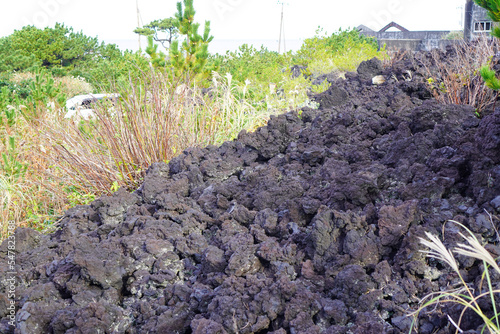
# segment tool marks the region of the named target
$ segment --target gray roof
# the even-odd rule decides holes
[[[361,32],[376,32],[372,29],[371,29],[368,27],[362,24],[360,25],[359,25],[356,29]]]

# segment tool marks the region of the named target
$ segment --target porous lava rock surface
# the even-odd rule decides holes
[[[276,334],[321,333],[408,333],[413,319],[407,315],[418,308],[420,299],[429,293],[453,287],[459,280],[444,263],[426,258],[419,239],[426,231],[442,237],[448,247],[460,241],[458,225],[447,221],[452,219],[463,223],[498,255],[497,238],[490,216],[500,213],[500,112],[488,112],[479,120],[471,107],[436,103],[426,85],[422,65],[432,68],[431,57],[422,52],[383,68],[376,59],[362,65],[357,73],[348,73],[345,79],[332,79],[332,88],[314,98],[321,104],[318,110],[305,108],[271,118],[268,124],[252,133],[241,132],[236,140],[221,145],[188,149],[169,163],[154,163],[148,170],[142,186],[132,193],[120,189],[113,196],[100,198],[88,206],[78,206],[67,211],[56,232],[46,235],[23,227],[16,231],[16,310],[15,327],[9,325],[6,284],[0,288],[0,333],[195,333],[272,333]],[[447,316],[457,321],[462,309],[452,304],[442,304],[435,309],[422,312],[417,322],[419,333],[449,333],[455,331]],[[459,258],[464,278],[475,289],[481,284],[479,263],[466,258]],[[482,321],[467,311],[461,323],[462,331],[476,332]],[[7,277],[7,242],[1,246],[0,277]],[[386,83],[371,85],[372,75],[384,75]]]

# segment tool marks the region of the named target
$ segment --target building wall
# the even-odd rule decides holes
[[[428,51],[434,48],[440,48],[444,49],[448,45],[456,43],[455,41],[443,40],[443,37],[447,35],[451,31],[392,31],[378,32],[371,30],[364,26],[359,26],[363,28],[359,31],[366,36],[372,36],[377,38],[380,47],[385,44],[389,50],[398,48],[416,51]],[[479,6],[472,0],[467,0],[466,3],[464,16],[464,39],[469,41],[482,36],[492,38],[490,31],[479,32],[474,28],[477,22],[491,22],[487,10]],[[492,22],[491,27],[494,27]]]
[[[372,36],[377,38],[380,47],[386,44],[388,51],[395,48],[417,51],[428,51],[434,48],[440,48],[444,49],[448,45],[456,43],[455,41],[446,40],[442,39],[451,31],[393,31],[377,32],[367,29],[360,32],[368,36]],[[473,0],[467,0],[465,9],[464,32],[464,38],[469,41],[482,36],[492,37],[489,31],[479,32],[475,30],[476,23],[488,21],[491,22],[487,10],[475,4]]]
[[[370,32],[362,31],[362,33],[368,36],[376,37],[380,47],[386,45],[387,50],[398,49],[403,49],[415,51],[429,51],[434,48],[444,48],[448,45],[454,43],[454,42],[442,39],[451,31],[410,31]]]
[[[466,40],[472,40],[481,36],[491,36],[489,32],[479,32],[475,31],[475,23],[483,21],[492,21],[488,16],[487,10],[481,7],[474,3],[473,3],[470,11],[466,10],[465,15],[465,19],[464,21],[466,25],[468,25],[464,31],[464,36]]]
[[[427,40],[438,40],[443,39],[446,35],[450,33],[450,31],[409,31],[405,32],[401,31],[393,31],[391,32],[387,32],[377,33],[377,38],[384,39],[404,39]]]
[[[448,45],[452,45],[458,42],[455,40],[445,40],[441,39],[439,40],[435,39],[431,40],[402,39],[401,39],[378,39],[379,47],[385,46],[388,51],[406,50],[411,51],[429,51],[436,48],[444,50]]]

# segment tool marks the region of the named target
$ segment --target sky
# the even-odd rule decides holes
[[[278,49],[282,12],[283,16],[284,37],[291,49],[298,48],[302,39],[313,37],[319,25],[327,34],[363,24],[376,31],[393,21],[410,30],[462,30],[464,0],[291,0],[286,1],[268,0],[194,0],[194,6],[196,11],[195,20],[203,25],[206,20],[210,21],[211,33],[214,37],[212,44],[217,44],[220,52],[225,48],[234,48],[235,43],[268,40],[267,46],[271,49]],[[0,37],[9,35],[27,25],[34,25],[39,28],[53,27],[56,22],[62,23],[87,35],[108,43],[116,43],[123,49],[138,49],[138,36],[132,32],[139,25],[147,24],[153,20],[170,17],[176,13],[176,0],[0,0]],[[142,39],[143,49],[146,41]],[[228,41],[233,39],[233,46]]]

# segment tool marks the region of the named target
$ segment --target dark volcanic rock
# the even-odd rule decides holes
[[[383,69],[382,64],[380,60],[376,58],[372,58],[372,59],[363,62],[358,66],[357,71],[358,75],[361,80],[370,81],[373,77],[381,74]]]
[[[335,106],[339,106],[347,102],[349,97],[348,93],[342,88],[337,86],[333,86],[325,92],[319,94],[314,98],[316,102],[318,102],[321,108],[330,108]]]
[[[102,197],[90,205],[69,209],[56,232],[47,236],[21,227],[16,233],[15,326],[9,326],[7,283],[0,287],[0,333],[278,333],[408,333],[412,320],[405,315],[418,307],[419,300],[428,293],[452,286],[458,281],[444,264],[426,259],[418,240],[427,231],[440,235],[444,231],[447,245],[460,241],[457,225],[444,222],[454,218],[479,235],[497,255],[496,234],[487,213],[500,214],[500,113],[491,113],[477,120],[471,107],[442,105],[431,99],[416,62],[405,59],[384,70],[376,59],[362,64],[357,73],[347,73],[347,80],[334,80],[331,89],[317,96],[321,110],[305,109],[270,118],[268,125],[251,133],[241,132],[237,140],[222,145],[188,149],[168,164],[157,163],[150,166],[142,186],[132,194],[122,190],[110,197]],[[458,320],[461,309],[444,303],[438,312],[421,314],[418,329],[423,333],[447,333],[454,329],[443,314]],[[464,258],[460,259],[466,281],[479,290],[479,264]],[[8,242],[2,243],[0,277],[8,277]],[[481,322],[468,312],[460,327],[473,332]],[[370,77],[382,73],[388,81],[374,87]],[[414,72],[413,81],[401,80],[408,69]],[[417,54],[415,60],[426,61],[425,54]]]

